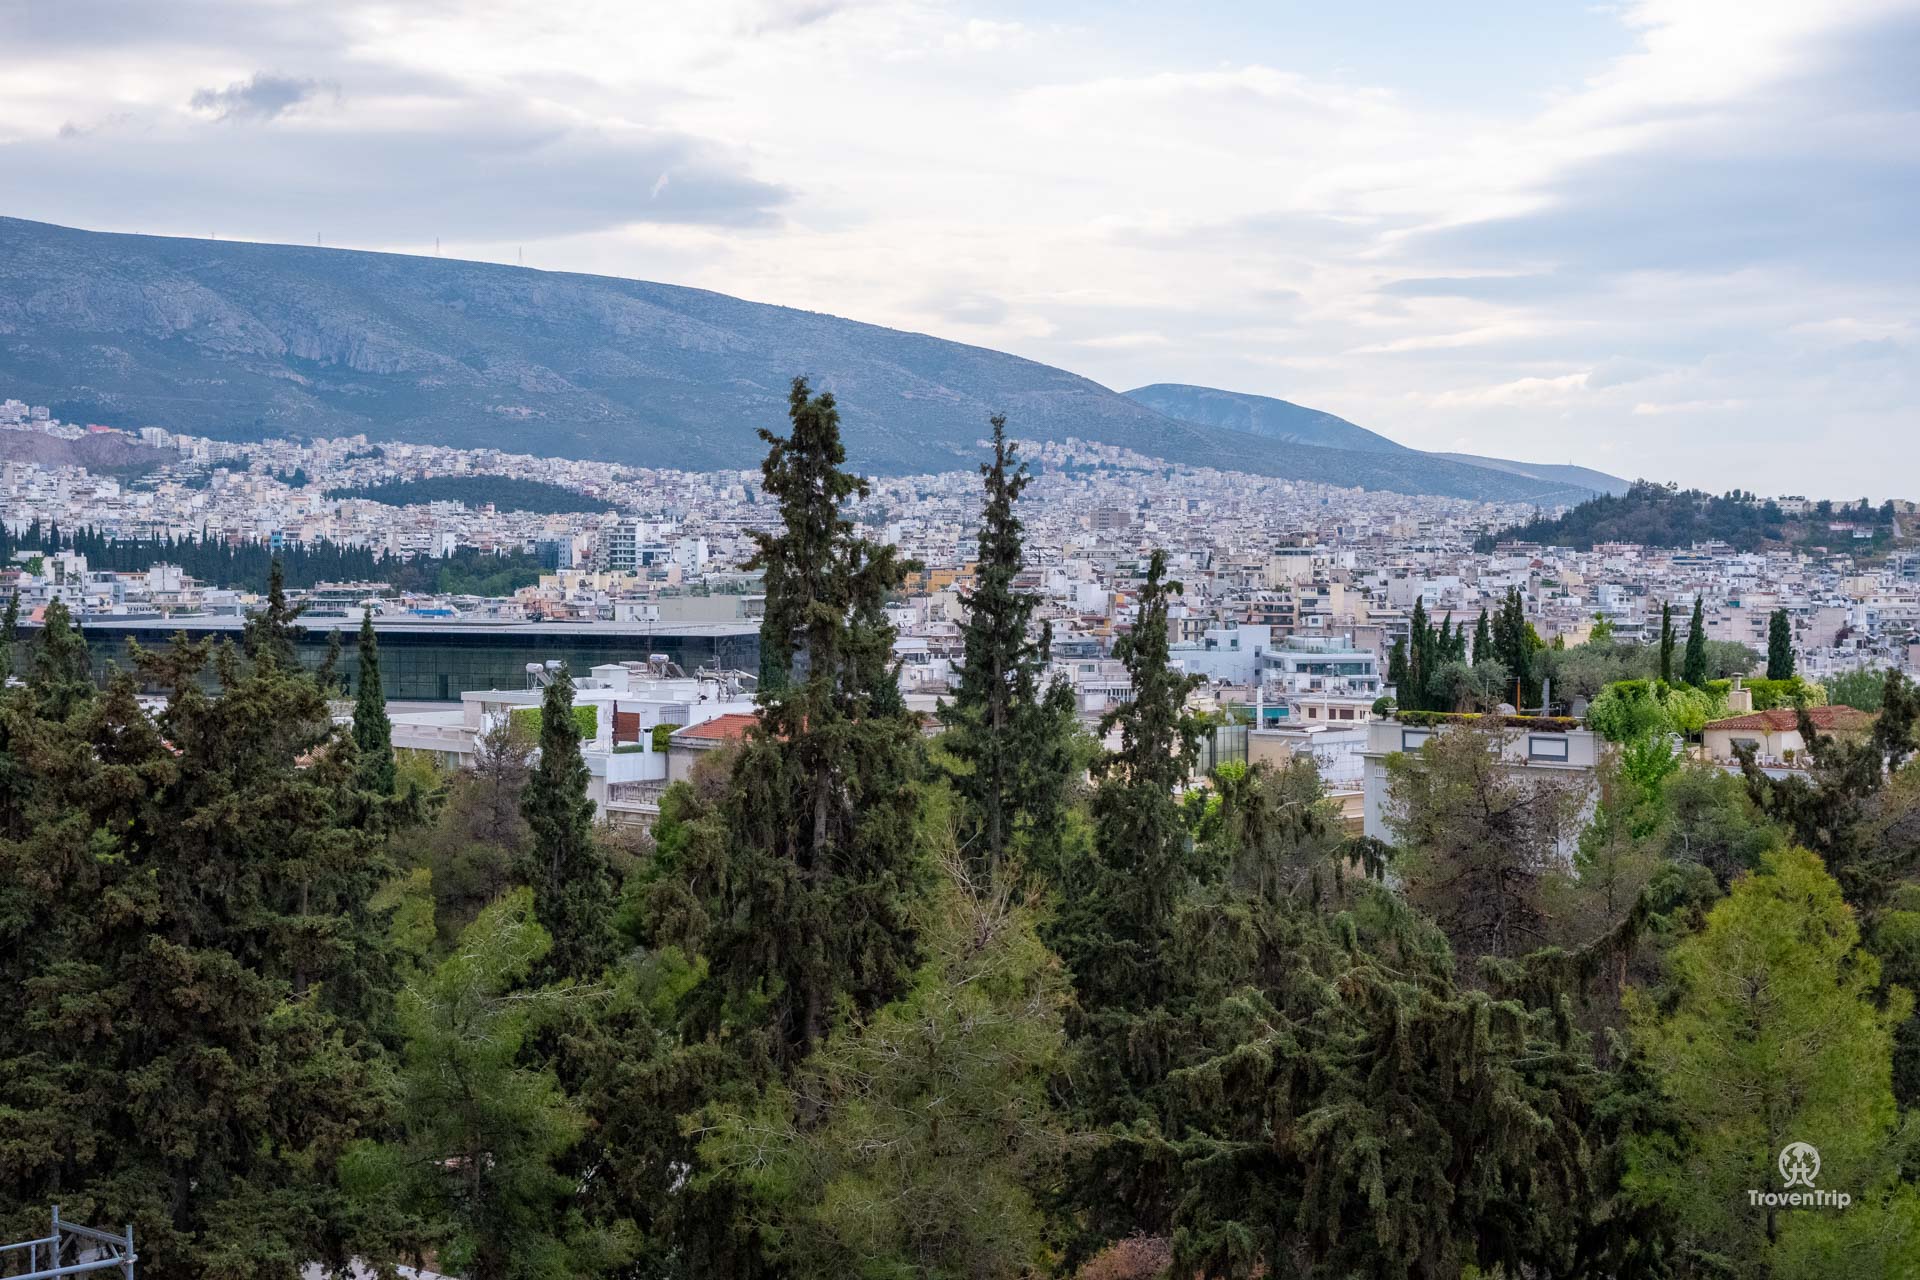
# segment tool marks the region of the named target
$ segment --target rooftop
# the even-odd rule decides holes
[[[1774,708],[1710,722],[1704,727],[1709,730],[1757,730],[1773,732],[1789,732],[1797,727],[1797,712],[1791,708]],[[1875,716],[1844,705],[1827,705],[1807,708],[1808,715],[1816,729],[1822,732],[1865,732],[1871,729]]]

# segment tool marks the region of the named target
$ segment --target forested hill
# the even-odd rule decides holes
[[[445,259],[309,247],[96,233],[0,217],[0,393],[47,405],[69,420],[243,439],[367,434],[370,438],[699,470],[755,467],[764,453],[756,430],[782,420],[792,377],[803,374],[844,402],[848,458],[871,475],[974,468],[990,414],[1005,413],[1021,439],[1099,442],[1168,461],[1349,487],[1553,506],[1585,497],[1589,489],[1407,451],[1353,448],[1371,435],[1354,427],[1338,449],[1271,438],[1170,416],[1071,372],[991,349],[676,285]]]
[[[1720,496],[1640,480],[1619,496],[1603,496],[1581,503],[1557,518],[1541,518],[1481,537],[1476,549],[1489,552],[1499,543],[1513,541],[1588,550],[1598,543],[1618,542],[1680,549],[1702,542],[1719,540],[1742,550],[1753,550],[1769,543],[1825,541],[1840,545],[1864,541],[1871,549],[1890,538],[1894,529],[1891,503],[1878,508],[1821,502],[1809,517],[1792,518],[1775,502],[1737,491]],[[1866,539],[1854,539],[1852,531],[1827,529],[1829,523],[1852,524],[1868,531]]]
[[[475,508],[489,504],[500,510],[512,510],[543,514],[589,512],[608,509],[612,504],[568,488],[547,483],[497,475],[468,475],[436,477],[362,487],[330,489],[325,496],[331,499],[362,499],[395,506],[426,504],[436,502],[459,502]]]

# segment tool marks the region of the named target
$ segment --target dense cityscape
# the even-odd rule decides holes
[[[1920,397],[1917,0],[1499,6],[990,3],[986,0],[708,0],[700,5],[311,0],[0,4],[0,1280],[1915,1280],[1920,1271]]]

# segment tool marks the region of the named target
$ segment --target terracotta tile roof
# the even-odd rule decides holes
[[[671,735],[673,739],[696,739],[709,742],[738,741],[744,739],[748,732],[757,722],[757,716],[745,713],[728,713],[698,724],[677,730]]]
[[[1796,711],[1791,708],[1774,708],[1710,722],[1704,727],[1709,730],[1758,730],[1774,732],[1793,731],[1797,724]],[[1875,721],[1872,715],[1844,705],[1808,707],[1808,713],[1816,729],[1823,733],[1846,732],[1866,732]]]

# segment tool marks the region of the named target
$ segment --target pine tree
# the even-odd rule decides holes
[[[1770,617],[1766,672],[1767,680],[1790,680],[1795,675],[1795,658],[1790,617],[1787,611],[1783,608],[1774,610]]]
[[[528,1064],[529,1049],[539,1036],[570,1013],[570,992],[528,986],[551,944],[536,920],[530,892],[522,887],[487,908],[463,933],[458,947],[425,979],[402,992],[398,1014],[407,1039],[399,1079],[401,1138],[390,1144],[362,1144],[351,1156],[351,1179],[382,1216],[414,1220],[443,1268],[474,1280],[555,1280],[604,1274],[633,1252],[627,1231],[587,1223],[578,1201],[579,1182],[562,1167],[565,1155],[583,1136],[587,1120],[548,1068]]]
[[[1682,679],[1684,683],[1695,688],[1704,688],[1709,677],[1703,601],[1701,597],[1696,595],[1693,608],[1685,650],[1682,672]]]
[[[573,681],[565,666],[553,674],[544,692],[540,717],[539,756],[526,784],[521,804],[531,837],[519,861],[520,878],[533,888],[535,913],[553,943],[539,970],[545,979],[596,979],[613,957],[615,940],[612,923],[615,889],[612,873],[593,833],[594,805],[588,794],[589,773],[580,748],[580,730],[573,714]]]
[[[1014,443],[1006,440],[1004,415],[992,417],[994,461],[981,467],[986,495],[978,544],[976,585],[962,597],[967,610],[960,677],[953,701],[942,706],[940,716],[948,731],[945,747],[960,765],[951,782],[962,806],[961,848],[992,878],[1011,852],[1024,845],[1027,860],[1052,865],[1053,843],[1064,820],[1066,785],[1073,769],[1071,693],[1042,687],[1049,657],[1050,630],[1042,626],[1036,639],[1031,634],[1036,597],[1013,586],[1023,567],[1022,525],[1013,507],[1031,479]]]
[[[362,790],[383,797],[393,796],[396,785],[396,767],[391,738],[391,723],[386,710],[379,664],[378,646],[369,611],[364,611],[358,639],[359,682],[353,718],[353,737],[357,748],[358,784]]]
[[[1671,601],[1663,601],[1661,609],[1661,630],[1659,644],[1659,678],[1663,683],[1672,684],[1674,676],[1674,657],[1677,640],[1673,618]]]
[[[1896,990],[1883,1009],[1875,1006],[1878,962],[1858,949],[1859,930],[1837,887],[1811,852],[1795,849],[1766,855],[1763,872],[1741,878],[1708,916],[1704,931],[1678,944],[1671,957],[1674,993],[1665,999],[1641,999],[1633,1005],[1636,1042],[1685,1124],[1687,1140],[1636,1143],[1627,1185],[1631,1195],[1671,1206],[1679,1221],[1685,1260],[1709,1261],[1736,1274],[1836,1274],[1823,1268],[1800,1271],[1779,1266],[1804,1220],[1821,1216],[1752,1205],[1747,1192],[1782,1190],[1775,1160],[1789,1142],[1812,1141],[1821,1152],[1821,1186],[1845,1188],[1861,1198],[1898,1175],[1897,1147],[1889,1141],[1898,1117],[1890,1087],[1891,1028],[1912,1008],[1909,994]],[[1920,1210],[1908,1193],[1898,1232],[1911,1242],[1920,1229]],[[1899,1271],[1848,1265],[1845,1274],[1893,1277]],[[1869,1234],[1892,1225],[1882,1219],[1857,1224]]]
[[[88,645],[78,625],[71,625],[69,612],[63,600],[55,599],[46,606],[38,641],[34,648],[30,685],[38,713],[46,719],[62,719],[92,699],[95,692]]]
[[[68,708],[35,687],[6,700],[10,750],[29,753],[31,785],[16,794],[0,844],[0,885],[28,890],[0,914],[1,980],[22,999],[0,1026],[0,1115],[34,1117],[7,1145],[0,1212],[10,1223],[56,1198],[76,1216],[134,1223],[143,1273],[156,1278],[261,1275],[308,1260],[340,1264],[357,1249],[355,1217],[341,1203],[336,1177],[345,1146],[380,1120],[379,1029],[392,996],[383,917],[368,904],[388,874],[377,845],[353,826],[352,743],[335,729],[310,676],[220,654],[212,690],[203,681],[209,646],[139,656],[144,680],[168,693],[157,720],[142,709],[130,674]],[[47,662],[41,671],[59,681],[64,663]]]

